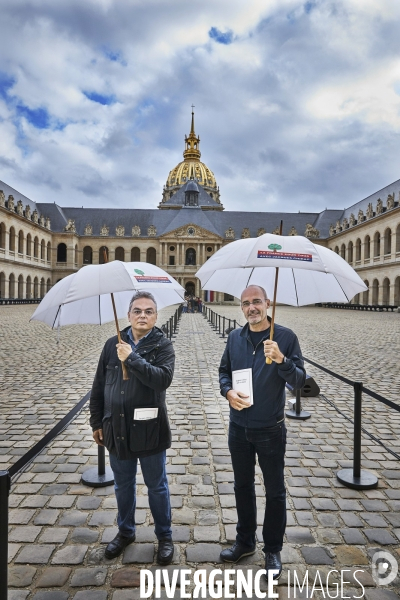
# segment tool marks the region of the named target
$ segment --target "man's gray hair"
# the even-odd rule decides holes
[[[150,300],[155,304],[156,311],[157,313],[157,305],[156,301],[154,297],[150,292],[144,291],[137,291],[133,296],[131,300],[130,299],[129,310],[128,312],[131,312],[131,308],[133,303],[137,300],[142,298],[146,298]]]

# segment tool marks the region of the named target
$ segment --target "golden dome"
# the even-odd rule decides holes
[[[168,176],[163,195],[164,202],[172,196],[174,192],[183,186],[188,181],[192,179],[201,185],[215,199],[219,202],[219,193],[217,184],[213,173],[204,163],[200,161],[201,153],[199,148],[200,142],[200,138],[195,134],[194,125],[194,113],[192,112],[191,130],[189,136],[185,136],[185,149],[183,153],[184,160],[171,170]]]

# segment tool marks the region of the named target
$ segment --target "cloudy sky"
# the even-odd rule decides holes
[[[400,2],[393,0],[205,0],[59,0],[0,0],[2,26],[0,40],[0,179],[34,200],[57,203],[67,206],[156,208],[169,171],[182,159],[185,133],[189,133],[191,104],[195,105],[196,133],[200,135],[202,159],[215,174],[226,210],[314,211],[348,206],[400,178]]]

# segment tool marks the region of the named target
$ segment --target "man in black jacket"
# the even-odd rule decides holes
[[[175,356],[172,344],[155,325],[157,317],[157,307],[154,297],[149,292],[137,292],[131,300],[128,315],[130,326],[121,332],[122,340],[120,344],[116,335],[106,342],[101,354],[90,397],[90,422],[96,443],[107,447],[110,457],[110,464],[114,474],[115,490],[118,508],[118,535],[106,546],[105,557],[112,558],[119,556],[126,546],[135,540],[136,472],[139,458],[144,481],[148,489],[149,504],[154,519],[156,535],[159,541],[157,557],[158,563],[164,565],[171,563],[174,551],[172,539],[170,498],[166,470],[166,449],[171,446],[171,436],[165,400],[166,390],[171,385],[174,369]],[[123,379],[122,362],[126,368],[129,379]]]
[[[263,528],[263,535],[266,570],[276,570],[274,578],[278,580],[283,569],[280,556],[286,524],[286,493],[284,481],[284,458],[286,443],[286,428],[284,422],[285,384],[289,383],[295,389],[301,388],[305,381],[305,371],[300,348],[296,335],[289,329],[275,324],[273,341],[269,340],[270,324],[267,312],[270,302],[264,289],[253,285],[245,289],[241,298],[242,311],[248,323],[242,328],[231,332],[220,364],[219,375],[221,394],[226,397],[230,405],[229,445],[234,473],[234,488],[238,517],[236,543],[232,547],[221,552],[221,559],[227,562],[236,562],[244,556],[253,554],[256,550],[257,513],[255,487],[255,468],[256,454],[262,471],[266,493],[266,503]],[[253,404],[249,403],[247,394],[232,389],[232,371],[250,369],[253,391]],[[266,364],[267,356],[272,360],[272,364]]]

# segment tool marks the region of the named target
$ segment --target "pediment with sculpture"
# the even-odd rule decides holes
[[[221,237],[195,224],[188,223],[188,224],[166,233],[161,236],[160,235],[160,239],[172,237],[184,240],[198,239],[199,240],[214,240],[221,241]]]

